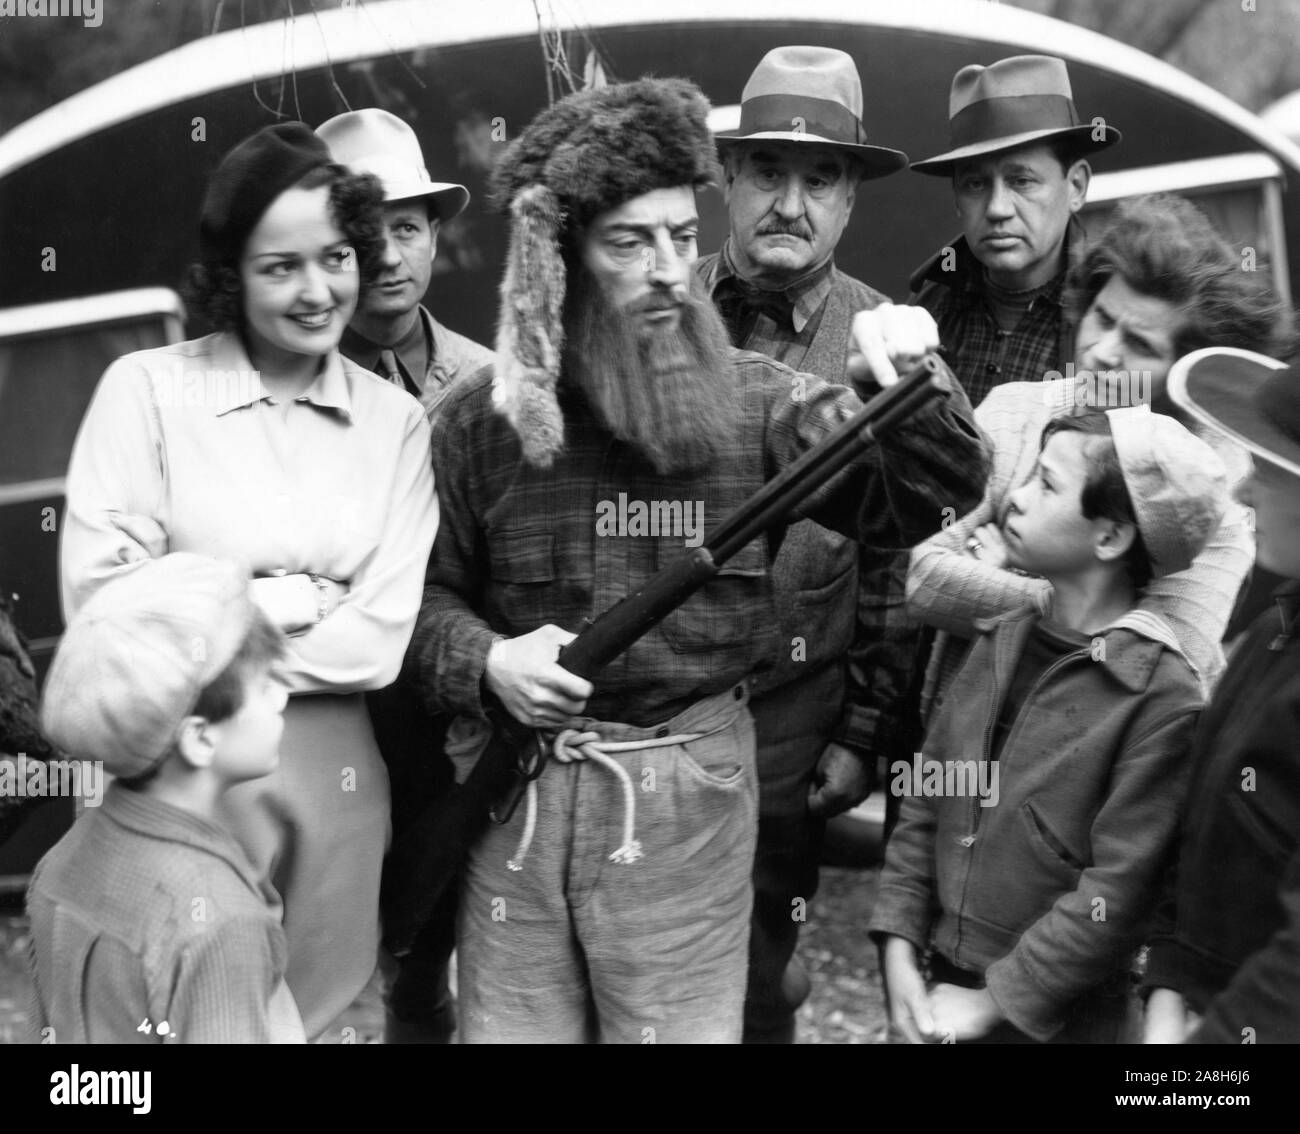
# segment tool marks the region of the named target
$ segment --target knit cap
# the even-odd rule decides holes
[[[73,758],[102,761],[106,772],[130,779],[149,770],[169,752],[181,721],[192,712],[201,691],[230,663],[249,631],[255,610],[246,573],[231,563],[189,553],[175,553],[147,562],[101,588],[73,618],[60,643],[45,684],[41,724],[52,743]]]
[[[1172,417],[1152,412],[1148,405],[1107,410],[1114,445],[1155,578],[1187,569],[1215,533],[1230,502],[1226,469],[1213,450]]]

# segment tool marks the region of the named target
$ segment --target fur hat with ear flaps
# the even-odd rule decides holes
[[[492,178],[493,199],[510,214],[510,243],[501,289],[493,400],[520,437],[525,459],[536,467],[549,467],[564,445],[563,419],[555,394],[563,347],[562,317],[566,283],[564,247],[593,217],[655,189],[685,186],[700,188],[720,179],[715,150],[707,122],[709,104],[695,84],[683,79],[644,79],[574,93],[542,111],[499,159]]]

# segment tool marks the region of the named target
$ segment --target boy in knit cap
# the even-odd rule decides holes
[[[1033,476],[1014,492],[1002,532],[1007,566],[1045,576],[1055,588],[1047,616],[1031,607],[979,622],[972,651],[930,727],[922,753],[891,768],[890,790],[903,797],[869,930],[883,946],[882,964],[893,1027],[911,1042],[1124,1042],[1137,1018],[1128,977],[1172,850],[1189,767],[1186,755],[1202,701],[1198,679],[1168,626],[1136,603],[1149,579],[1186,568],[1215,530],[1228,503],[1225,469],[1211,449],[1172,418],[1134,407],[1055,419],[1046,426]],[[929,982],[921,970],[921,954],[931,949]]]
[[[46,683],[42,723],[53,744],[76,758],[99,761],[116,778],[99,809],[82,817],[38,865],[29,889],[35,1005],[33,1024],[42,1042],[303,1042],[302,1022],[283,978],[286,955],[277,895],[259,883],[243,852],[217,820],[218,806],[227,788],[275,770],[287,694],[274,669],[283,652],[283,638],[253,603],[245,574],[232,564],[181,552],[153,561],[101,590],[79,611],[65,634]]]

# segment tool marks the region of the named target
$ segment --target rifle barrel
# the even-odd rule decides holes
[[[881,392],[725,518],[704,539],[702,545],[683,554],[592,622],[559,654],[558,663],[576,675],[592,681],[599,671],[717,574],[720,567],[750,541],[784,520],[799,502],[848,465],[875,442],[878,434],[943,392],[938,361],[928,355],[895,385]]]

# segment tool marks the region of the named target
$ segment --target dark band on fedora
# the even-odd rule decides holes
[[[859,121],[848,108],[834,101],[795,95],[773,94],[753,97],[743,103],[738,135],[750,135],[764,133],[805,133],[838,142],[856,145],[867,145],[866,133]],[[724,135],[720,140],[730,140]]]
[[[911,164],[914,172],[949,177],[956,163],[1061,139],[1068,141],[1073,157],[1081,157],[1103,150],[1121,140],[1120,132],[1100,119],[1084,120],[1076,109],[1065,61],[1051,56],[1027,55],[1006,58],[985,66],[971,63],[955,74],[949,96],[949,146],[945,152]]]
[[[981,100],[965,107],[950,120],[951,149],[958,149],[993,138],[1011,136],[1042,130],[1068,129],[1081,125],[1073,101],[1063,95],[1034,94]]]

